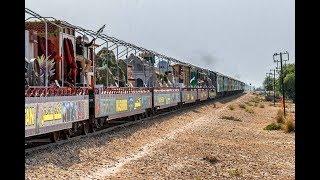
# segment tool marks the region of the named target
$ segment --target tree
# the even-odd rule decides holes
[[[281,80],[282,76],[284,78],[285,94],[286,97],[295,101],[295,64],[286,64],[288,65],[284,65],[283,69],[283,73],[282,75],[280,71],[280,74],[278,80],[277,78],[276,87],[276,91],[282,94],[282,87]]]
[[[267,76],[264,81],[263,84],[265,90],[268,91],[272,91],[273,89],[273,80],[275,79],[271,78],[273,77]]]
[[[287,75],[286,76],[284,79],[285,90],[286,96],[294,101],[295,101],[295,73],[291,73]]]

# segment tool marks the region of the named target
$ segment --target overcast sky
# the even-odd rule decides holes
[[[208,68],[239,79],[256,86],[261,86],[266,72],[275,66],[272,60],[273,53],[287,50],[290,54],[291,63],[295,58],[295,5],[293,0],[26,0],[26,7],[44,16],[52,16],[89,29],[96,30],[104,24],[107,26],[104,32],[119,39],[138,45],[195,65]]]

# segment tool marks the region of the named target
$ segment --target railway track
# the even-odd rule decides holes
[[[56,142],[53,143],[51,142],[44,144],[36,146],[32,146],[32,147],[25,146],[25,156],[27,156],[35,152],[45,150],[47,149],[56,147],[61,145],[85,138],[93,137],[102,134],[114,131],[115,130],[131,126],[140,123],[140,122],[158,118],[161,117],[179,112],[190,109],[196,107],[201,107],[208,104],[217,102],[218,101],[224,101],[242,96],[244,94],[238,94],[231,96],[217,99],[209,100],[198,102],[173,110],[172,110],[158,114],[148,117],[133,121],[124,121],[124,123],[123,123],[109,127],[84,135],[80,135]]]

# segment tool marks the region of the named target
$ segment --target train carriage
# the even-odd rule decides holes
[[[88,91],[82,88],[74,89],[58,88],[60,89],[47,89],[39,87],[37,88],[28,88],[27,93],[25,99],[25,137],[35,136],[58,131],[72,128],[73,123],[89,119],[89,100]],[[48,92],[47,96],[42,96],[47,92]]]
[[[152,94],[148,88],[101,88],[97,90],[95,96],[95,118],[105,117],[109,120],[119,118],[130,116],[137,114],[146,113],[147,110],[152,108]]]
[[[169,107],[176,106],[181,102],[181,98],[180,89],[178,88],[154,88],[154,104],[155,108],[160,109],[168,108]]]

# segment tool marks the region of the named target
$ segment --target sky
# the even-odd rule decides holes
[[[238,79],[249,84],[250,83],[256,87],[261,86],[267,72],[276,66],[272,59],[273,53],[287,51],[290,55],[290,63],[295,62],[295,5],[293,0],[92,0],[88,1],[82,0],[25,0],[25,6],[43,16],[51,16],[88,29],[96,30],[106,23],[104,33],[117,38],[177,59],[200,67],[207,68]]]

